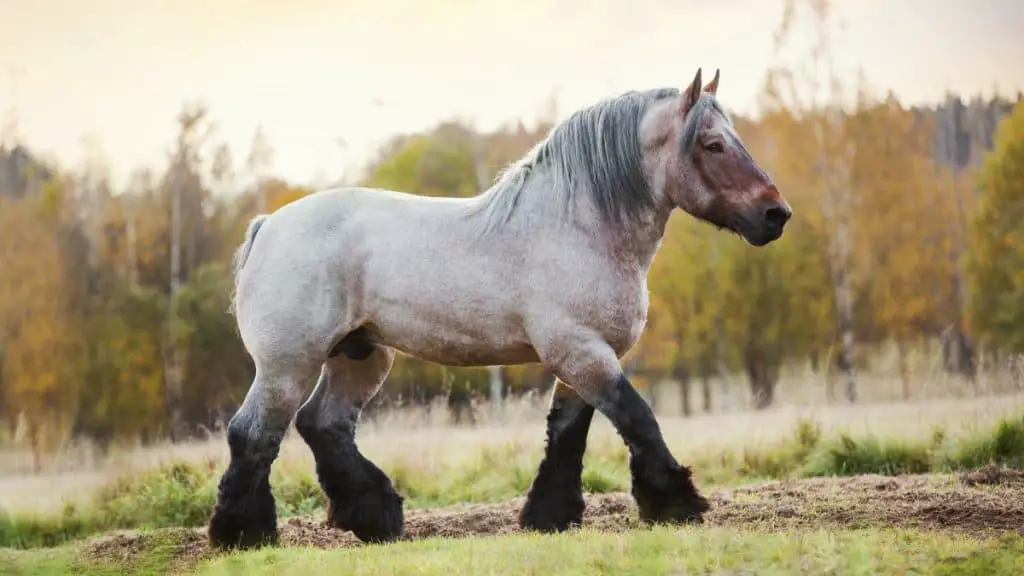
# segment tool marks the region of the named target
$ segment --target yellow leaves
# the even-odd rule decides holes
[[[4,350],[3,373],[5,404],[25,410],[30,422],[71,403],[69,376],[74,360],[76,344],[76,318],[70,306],[58,225],[41,212],[39,199],[27,197],[22,199],[4,202],[0,214],[0,261],[4,264],[0,278],[0,337]]]
[[[48,180],[42,183],[39,202],[41,214],[50,219],[55,219],[59,217],[63,205],[64,197],[64,188],[60,182],[56,180]]]
[[[280,180],[274,180],[264,184],[264,191],[267,195],[267,202],[268,210],[272,212],[304,196],[309,194],[312,190],[306,187],[292,186]]]
[[[942,325],[944,305],[937,298],[936,286],[947,286],[950,269],[946,250],[951,221],[943,195],[936,193],[937,183],[933,173],[929,149],[914,131],[913,112],[902,109],[892,98],[883,103],[866,103],[850,120],[851,133],[857,148],[853,183],[857,199],[853,235],[856,248],[852,263],[859,272],[857,279],[870,302],[874,333],[903,339],[913,332]],[[862,328],[870,323],[861,320]]]

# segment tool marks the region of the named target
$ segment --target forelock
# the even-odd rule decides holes
[[[696,146],[701,125],[711,114],[718,118],[728,126],[732,126],[732,121],[714,96],[708,93],[703,93],[688,113],[684,122],[680,145],[683,153],[691,153]]]

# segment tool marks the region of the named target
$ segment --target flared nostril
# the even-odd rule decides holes
[[[782,206],[773,206],[766,209],[763,215],[765,222],[773,228],[782,228],[790,218],[792,214],[790,210]]]

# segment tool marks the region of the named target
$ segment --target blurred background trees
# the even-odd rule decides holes
[[[830,401],[858,402],[862,377],[879,357],[895,353],[898,386],[892,397],[908,399],[914,394],[910,358],[937,354],[943,371],[972,382],[982,359],[1024,354],[1024,129],[1022,98],[948,96],[933,107],[907,107],[891,94],[875,94],[863,82],[845,83],[828,66],[828,36],[821,32],[808,74],[782,63],[767,75],[759,116],[734,120],[751,153],[767,168],[796,211],[784,240],[758,250],[681,214],[674,215],[650,276],[652,299],[648,330],[625,364],[653,403],[656,389],[676,386],[682,414],[720,410],[717,397],[742,387],[751,408],[771,407],[785,373],[813,374]],[[252,215],[276,209],[312,191],[273,177],[273,146],[258,129],[249,152],[232,151],[217,140],[210,110],[189,104],[177,118],[178,134],[162,172],[138,170],[122,190],[112,190],[100,157],[78,168],[51,165],[17,139],[6,138],[0,155],[0,439],[20,431],[37,456],[73,438],[88,438],[103,446],[119,441],[180,439],[221,426],[241,402],[254,371],[227,310],[230,257]],[[556,120],[554,113],[529,127],[518,121],[484,133],[464,122],[451,119],[421,133],[397,135],[381,149],[358,183],[428,195],[469,196],[545,136]],[[387,385],[373,406],[429,402],[444,395],[458,417],[475,396],[488,396],[492,380],[488,370],[444,367],[400,356]],[[548,390],[552,379],[538,365],[501,368],[501,396]],[[807,17],[823,32],[828,21],[827,3],[790,2],[789,18]],[[235,183],[240,172],[254,183],[242,190]],[[779,32],[780,51],[785,45],[788,19]]]

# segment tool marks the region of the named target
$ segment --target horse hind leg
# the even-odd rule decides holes
[[[351,531],[363,542],[385,542],[399,538],[403,529],[403,498],[395,491],[389,478],[384,472],[360,453],[355,443],[355,430],[361,410],[375,396],[391,369],[395,354],[392,349],[371,343],[358,329],[345,338],[323,366],[317,387],[296,415],[296,428],[314,454],[319,482],[329,500],[328,521],[332,526]]]
[[[557,379],[551,395],[551,401],[547,419],[547,441],[545,453],[519,516],[519,523],[522,528],[544,532],[563,531],[572,526],[581,524],[585,505],[582,488],[583,457],[586,449],[587,438],[595,409],[585,402],[580,395]]]
[[[220,548],[249,548],[276,544],[277,538],[275,502],[270,488],[269,475],[272,463],[277,457],[284,434],[303,395],[304,386],[316,365],[307,368],[285,362],[269,363],[257,362],[256,377],[242,404],[229,422],[227,436],[230,452],[230,463],[219,481],[217,500],[208,523],[207,530],[211,545]],[[281,369],[290,365],[292,369]]]

